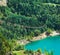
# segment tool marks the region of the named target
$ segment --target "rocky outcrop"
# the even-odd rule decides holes
[[[0,6],[7,6],[7,0],[0,0]]]

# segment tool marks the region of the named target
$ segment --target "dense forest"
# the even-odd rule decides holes
[[[28,37],[36,36],[48,30],[48,29],[55,30],[60,30],[60,0],[8,0],[7,5],[6,7],[2,6],[0,6],[0,33],[2,33],[6,38],[11,39],[16,38],[14,39],[18,38],[17,39],[21,38]],[[35,27],[37,28],[34,28]]]
[[[11,52],[13,48],[16,44],[15,43],[16,38],[17,40],[24,39],[28,38],[29,39],[35,36],[37,36],[44,32],[54,30],[56,30],[60,32],[60,0],[7,0],[7,6],[0,6],[0,55],[10,55],[8,54],[12,55]],[[25,51],[25,53],[33,55],[31,54],[35,53],[31,51],[26,50],[28,51]],[[53,52],[50,53],[46,52],[45,51],[46,55],[53,55]],[[16,48],[20,50],[21,48],[21,46],[19,46]],[[41,54],[40,50],[36,51]],[[16,50],[15,48],[14,50]]]

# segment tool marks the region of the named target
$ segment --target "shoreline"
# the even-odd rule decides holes
[[[60,35],[60,33],[56,31],[53,31],[51,34],[47,35],[46,36],[46,32],[43,33],[36,37],[34,37],[32,41],[42,40],[43,39],[49,36],[53,36]]]
[[[17,44],[24,45],[25,45],[31,42],[32,41],[42,40],[43,39],[48,37],[49,36],[51,36],[60,35],[60,33],[56,31],[53,31],[52,33],[47,36],[46,33],[46,32],[43,33],[38,36],[34,37],[32,37],[34,38],[30,41],[23,39],[24,40],[19,40],[18,39]]]

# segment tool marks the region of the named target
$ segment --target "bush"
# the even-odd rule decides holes
[[[52,30],[48,28],[46,32],[46,35],[50,35],[52,32]]]
[[[23,50],[24,48],[24,46],[22,45],[20,45],[15,48],[16,51]]]
[[[34,36],[37,36],[41,33],[40,30],[35,30],[34,32]]]

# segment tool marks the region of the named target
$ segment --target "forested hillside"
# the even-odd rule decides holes
[[[16,38],[14,39],[18,38],[16,39],[22,38],[36,36],[48,30],[48,29],[55,30],[60,30],[60,0],[8,0],[7,6],[6,7],[2,6],[0,6],[0,33],[2,33],[6,38],[11,39]],[[34,28],[35,27],[37,28]]]

